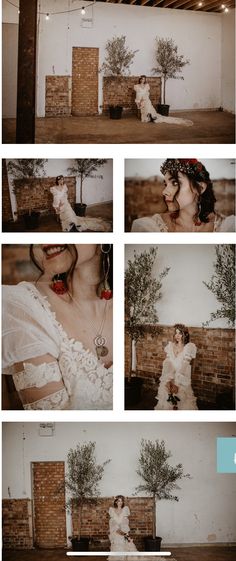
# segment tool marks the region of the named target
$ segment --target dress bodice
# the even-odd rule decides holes
[[[64,184],[62,189],[59,189],[58,186],[54,185],[56,186],[51,187],[50,192],[52,193],[53,197],[53,206],[59,206],[60,203],[64,203],[68,201],[67,200],[68,189],[66,185],[67,184]]]
[[[132,226],[131,231],[136,232],[167,232],[171,231],[163,218],[161,214],[153,214],[155,215],[139,218],[134,220]],[[219,232],[217,231],[226,232],[235,232],[235,216],[231,215],[227,217],[216,213],[214,220],[213,232]]]
[[[47,298],[43,296],[33,284],[28,282],[23,282],[15,286],[3,286],[3,364],[4,374],[14,374],[13,365],[18,363],[49,354],[55,358],[59,366],[63,382],[69,397],[69,401],[66,408],[71,409],[112,409],[112,368],[107,369],[90,350],[86,349],[80,341],[68,337],[62,326],[57,320]],[[45,382],[51,382],[53,373],[47,369]]]
[[[136,93],[136,101],[138,101],[142,99],[146,99],[149,98],[150,87],[148,83],[147,83],[143,85],[139,84],[134,85],[134,89]]]

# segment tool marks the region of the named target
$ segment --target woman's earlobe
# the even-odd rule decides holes
[[[207,187],[207,183],[203,182],[200,182],[199,185],[200,185],[201,193],[202,194],[204,193]]]

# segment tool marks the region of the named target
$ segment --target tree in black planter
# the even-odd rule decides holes
[[[96,504],[96,498],[100,495],[99,484],[103,476],[105,467],[111,460],[109,459],[101,464],[97,464],[95,453],[95,442],[90,441],[84,444],[78,444],[74,449],[70,449],[67,456],[67,472],[65,480],[65,487],[69,494],[69,498],[66,504],[67,508],[71,511],[75,505],[78,509],[78,535],[71,537],[72,546],[74,550],[83,551],[88,549],[89,538],[81,538],[81,530],[83,510],[83,506],[88,502],[94,501]]]
[[[38,222],[40,214],[39,212],[32,209],[34,208],[32,203],[34,191],[37,187],[35,185],[35,178],[45,176],[45,163],[49,160],[45,159],[15,159],[13,160],[9,160],[7,164],[7,168],[10,173],[14,179],[14,188],[15,192],[23,187],[27,187],[31,191],[29,199],[29,207],[23,215],[25,223],[27,229],[34,229],[38,226]]]
[[[159,333],[160,329],[158,325],[158,316],[156,308],[156,304],[161,298],[162,279],[168,274],[170,268],[165,268],[155,279],[153,275],[153,268],[157,258],[158,247],[152,247],[139,254],[134,251],[134,258],[128,261],[128,265],[125,274],[126,313],[126,329],[130,337],[131,345],[131,354],[130,369],[127,384],[127,394],[135,393],[134,386],[139,383],[138,379],[134,380],[132,377],[136,376],[136,343],[145,336],[147,325],[153,334]]]
[[[166,450],[165,442],[157,440],[153,441],[142,439],[141,444],[140,455],[138,461],[139,468],[136,472],[143,482],[135,488],[135,494],[144,493],[153,497],[153,529],[152,536],[146,538],[146,549],[150,551],[160,551],[161,538],[156,536],[156,515],[157,501],[164,500],[179,501],[179,497],[173,493],[180,488],[177,482],[185,478],[190,478],[190,474],[184,474],[183,465],[180,463],[173,467],[167,462],[172,455],[171,452]]]
[[[184,66],[190,63],[189,59],[184,59],[184,55],[178,55],[178,47],[171,38],[160,38],[156,37],[155,62],[155,66],[152,70],[154,74],[161,74],[162,84],[162,89],[161,104],[159,104],[157,108],[159,113],[164,115],[168,115],[169,111],[169,105],[166,105],[166,83],[168,79],[179,79],[183,80],[185,78],[180,75]]]
[[[214,264],[214,272],[209,283],[203,281],[203,283],[215,296],[220,305],[219,309],[215,312],[211,313],[209,320],[202,325],[207,328],[211,322],[221,318],[226,319],[229,326],[233,328],[235,324],[235,247],[232,243],[228,245],[218,245],[215,247],[216,255],[216,260]]]
[[[115,105],[109,103],[110,117],[116,119],[120,118],[122,114],[122,106],[124,95],[124,76],[126,76],[130,73],[129,70],[137,50],[133,51],[128,48],[126,44],[126,36],[114,37],[112,39],[108,40],[105,46],[105,59],[100,69],[109,80],[110,83],[115,82],[116,86],[116,97],[119,93],[121,102]]]
[[[68,168],[68,172],[73,175],[79,176],[80,180],[80,202],[75,204],[75,209],[76,213],[80,216],[85,216],[86,212],[86,205],[83,201],[83,184],[85,179],[92,176],[93,172],[94,172],[105,164],[108,161],[105,159],[74,159],[74,165]]]

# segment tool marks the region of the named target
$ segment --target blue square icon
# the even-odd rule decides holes
[[[217,473],[236,473],[236,437],[218,437],[217,440]]]

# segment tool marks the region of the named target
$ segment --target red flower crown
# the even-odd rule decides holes
[[[209,175],[205,167],[201,162],[196,159],[166,159],[159,169],[164,176],[168,171],[172,174],[177,172],[181,172],[185,174],[189,175],[193,177],[198,181],[209,181]]]

